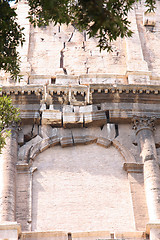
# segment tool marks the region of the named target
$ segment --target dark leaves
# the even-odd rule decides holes
[[[19,62],[20,60],[18,52],[17,52],[16,48],[19,44],[23,44],[24,40],[24,37],[22,31],[23,30],[20,26],[16,21],[17,20],[17,16],[15,10],[11,8],[7,0],[0,0],[0,69],[2,69],[6,71],[11,73],[11,78],[16,79],[20,71],[19,66]]]

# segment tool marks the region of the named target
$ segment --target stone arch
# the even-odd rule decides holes
[[[136,162],[135,159],[135,158],[131,152],[115,138],[112,142],[110,139],[109,139],[102,137],[90,135],[83,136],[80,140],[80,136],[78,142],[75,143],[77,144],[71,143],[70,142],[70,137],[62,137],[60,138],[56,135],[54,136],[43,139],[35,144],[30,148],[29,157],[32,160],[34,160],[38,155],[44,151],[49,148],[60,144],[63,147],[79,145],[79,144],[83,145],[90,144],[94,142],[95,142],[99,145],[106,148],[110,147],[112,145],[118,150],[124,159],[125,162]],[[63,139],[65,139],[65,143],[64,145]]]

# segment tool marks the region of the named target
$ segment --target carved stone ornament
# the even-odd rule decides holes
[[[134,116],[132,121],[133,125],[133,129],[136,130],[136,134],[140,131],[144,129],[150,129],[148,130],[154,131],[155,129],[155,124],[154,126],[156,118],[157,117],[152,116],[154,117],[143,116],[143,117],[138,116]]]

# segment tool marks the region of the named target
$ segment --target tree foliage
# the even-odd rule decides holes
[[[132,33],[129,27],[130,23],[127,18],[127,14],[132,8],[134,3],[139,0],[28,0],[29,6],[30,6],[29,15],[30,20],[33,24],[38,26],[47,25],[51,22],[62,24],[63,23],[72,24],[81,31],[85,30],[89,37],[96,37],[98,40],[98,46],[102,49],[111,50],[111,43],[119,37],[123,37],[125,36],[130,37]],[[0,68],[11,73],[12,78],[16,79],[20,71],[19,66],[19,55],[16,49],[18,45],[23,43],[24,39],[23,34],[23,30],[17,22],[17,15],[14,8],[11,8],[9,4],[12,0],[0,0]],[[144,0],[148,11],[154,11],[155,5],[155,0]]]
[[[74,0],[29,0],[30,9],[29,13],[30,17],[30,21],[35,25],[41,26],[50,24],[48,22],[61,23],[59,24],[65,23],[69,24],[70,23],[77,27],[80,31],[85,30],[89,37],[96,37],[98,40],[98,45],[100,49],[104,49],[111,50],[111,43],[119,37],[123,37],[125,36],[129,37],[133,34],[129,27],[130,23],[127,18],[128,12],[132,9],[133,5],[138,0]],[[154,11],[155,5],[155,0],[146,0],[145,3],[149,11]]]
[[[0,69],[2,69],[6,71],[11,73],[11,76],[13,79],[16,78],[19,73],[20,69],[19,68],[19,62],[20,60],[19,55],[16,49],[18,45],[23,43],[24,39],[22,31],[24,31],[23,30],[17,22],[17,15],[15,11],[15,9],[11,8],[9,4],[10,1],[6,0],[0,0]]]
[[[19,117],[19,110],[12,105],[12,101],[9,97],[5,96],[1,97],[0,98],[0,152],[1,154],[1,149],[4,147],[5,143],[5,138],[3,134],[2,136],[2,130],[10,126],[13,122],[15,123],[19,122],[20,118]],[[4,132],[8,135],[10,134],[9,131]]]

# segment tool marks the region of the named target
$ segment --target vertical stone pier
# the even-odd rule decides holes
[[[154,139],[153,133],[154,127],[154,118],[142,117],[135,117],[133,121],[133,126],[136,131],[137,138],[139,147],[140,147],[140,157],[141,157],[144,164],[144,181],[146,198],[148,210],[149,219],[150,223],[149,224],[151,227],[149,231],[150,235],[150,239],[153,240],[160,239],[160,185],[160,173],[159,166],[157,158],[157,154]],[[156,233],[154,227],[156,223]],[[158,223],[158,227],[157,226]]]
[[[4,148],[2,150],[2,154],[0,154],[0,173],[1,171],[0,178],[0,222],[13,222],[16,220],[15,217],[16,194],[16,173],[17,153],[18,149],[17,136],[18,135],[17,131],[15,127],[12,127],[5,130],[9,130],[10,130],[10,134],[6,139],[6,144]],[[4,136],[5,135],[5,131],[4,129],[3,132]]]

